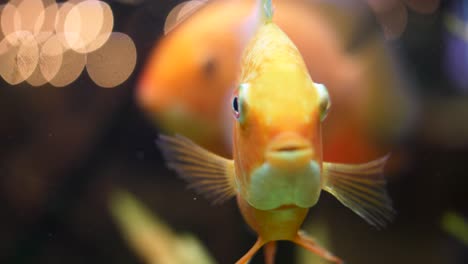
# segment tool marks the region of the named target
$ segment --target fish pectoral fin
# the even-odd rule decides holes
[[[386,183],[383,177],[383,169],[388,156],[366,163],[360,164],[343,164],[323,162],[323,168],[324,182],[322,188],[333,195],[343,204],[361,217],[370,224],[378,228],[384,227],[386,223],[392,221],[395,214],[392,204],[385,187]]]
[[[189,187],[194,189],[199,193],[204,195],[215,203],[221,203],[230,198],[234,197],[236,193],[234,173],[234,161],[226,159],[208,151],[192,142],[192,141],[182,136],[178,135],[174,137],[164,135],[160,135],[156,143],[161,149],[169,167],[174,170],[184,179],[189,183]]]

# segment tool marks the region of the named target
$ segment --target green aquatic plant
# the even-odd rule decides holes
[[[111,195],[109,204],[111,213],[121,232],[131,248],[147,263],[151,263],[158,264],[162,263],[179,264],[193,263],[202,264],[214,264],[215,262],[204,246],[195,236],[188,234],[178,234],[172,231],[170,227],[154,214],[132,195],[126,191],[118,190]]]
[[[304,229],[307,233],[314,234],[314,238],[318,241],[320,241],[321,245],[331,250],[333,250],[331,241],[329,225],[325,219],[316,219],[310,223],[305,224]],[[295,262],[298,264],[329,264],[330,262],[304,249],[305,248],[298,247],[295,252],[297,261]]]
[[[468,246],[468,223],[466,219],[464,218],[459,214],[455,212],[449,211],[450,212],[446,212],[442,218],[442,224],[441,222],[442,228],[443,230],[451,235],[456,238],[466,246]]]

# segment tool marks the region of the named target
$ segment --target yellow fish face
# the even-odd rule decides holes
[[[313,206],[317,202],[321,188],[321,177],[322,151],[320,125],[330,104],[326,88],[322,85],[314,84],[310,77],[298,51],[285,35],[273,24],[266,24],[259,32],[247,51],[255,52],[263,46],[262,53],[246,53],[244,63],[256,71],[244,72],[242,80],[249,80],[241,84],[233,99],[233,112],[237,121],[234,127],[234,156],[238,188],[241,195],[249,204],[258,209],[269,210],[290,205],[306,208]],[[268,45],[268,38],[275,38],[275,46]]]
[[[234,130],[234,156],[236,167],[237,180],[241,195],[255,208],[263,210],[269,210],[288,205],[294,205],[305,208],[311,207],[316,203],[320,193],[321,185],[321,177],[322,151],[320,127],[320,100],[313,83],[309,81],[299,85],[294,85],[286,89],[276,89],[272,87],[263,89],[253,85],[241,88],[238,98],[239,110],[246,113],[240,112]],[[269,95],[259,95],[263,92],[274,93]]]

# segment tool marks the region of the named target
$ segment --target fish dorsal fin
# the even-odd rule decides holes
[[[165,21],[164,28],[164,33],[165,35],[186,19],[196,11],[206,4],[210,0],[189,0],[191,1],[186,1],[179,4],[174,7],[169,13]]]
[[[388,157],[388,156],[366,163],[360,164],[341,164],[324,162],[323,167],[324,182],[322,188],[336,197],[339,201],[372,225],[378,228],[384,227],[386,223],[392,221],[395,214],[392,204],[385,187],[386,183],[383,177],[383,168]]]
[[[234,170],[234,161],[221,157],[202,148],[183,136],[177,135],[174,137],[161,135],[156,143],[161,149],[169,167],[174,170],[184,179],[189,183],[189,188],[193,188],[198,192],[213,201],[213,203],[221,203],[230,198],[234,197],[236,194]]]
[[[271,0],[262,0],[263,6],[263,15],[266,22],[271,22],[273,17],[274,9]]]

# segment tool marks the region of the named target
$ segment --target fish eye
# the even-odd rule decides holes
[[[319,97],[319,102],[320,120],[323,121],[324,121],[329,111],[331,106],[331,102],[329,96],[328,91],[325,85],[318,83],[314,83],[317,89]]]
[[[205,75],[206,76],[211,77],[216,72],[217,64],[215,58],[211,57],[209,57],[204,61],[202,66],[202,70]]]
[[[247,107],[245,99],[245,94],[248,88],[249,88],[249,84],[247,83],[241,83],[238,88],[233,93],[231,105],[234,116],[236,119],[240,124],[244,124],[246,120],[245,121],[245,116],[247,112]]]
[[[238,96],[234,96],[232,100],[232,108],[234,115],[235,118],[238,119],[239,119],[240,115],[239,102]]]

